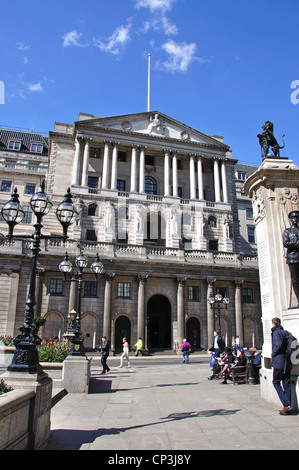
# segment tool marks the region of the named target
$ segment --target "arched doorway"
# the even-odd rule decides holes
[[[46,314],[46,322],[42,328],[40,335],[41,338],[52,339],[57,338],[61,339],[61,337],[64,332],[63,318],[61,314],[57,312],[51,312]]]
[[[147,310],[147,341],[149,349],[164,349],[171,348],[171,305],[169,301],[165,296],[161,295],[155,295],[148,301]]]
[[[130,344],[131,334],[131,324],[130,320],[127,316],[123,315],[117,318],[115,322],[115,350],[122,350],[123,341],[122,341],[124,337],[126,337],[128,341],[129,345]]]
[[[84,339],[84,345],[85,349],[95,349],[96,345],[97,320],[94,314],[85,314],[82,316],[81,325],[81,329]]]
[[[190,317],[187,321],[186,329],[187,335],[186,337],[187,341],[191,344],[191,348],[192,350],[201,348],[200,347],[200,323],[198,319],[194,317]]]

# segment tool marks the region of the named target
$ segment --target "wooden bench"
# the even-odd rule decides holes
[[[236,366],[231,369],[231,374],[234,386],[237,383],[244,383],[248,384],[248,364],[246,364],[246,366]],[[243,370],[244,368],[245,367],[245,370]]]

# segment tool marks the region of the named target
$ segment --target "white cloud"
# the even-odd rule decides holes
[[[67,33],[63,36],[63,47],[75,46],[80,47],[84,47],[84,45],[79,43],[79,40],[82,35],[82,33],[79,33],[75,30],[72,31]]]
[[[170,40],[162,45],[162,49],[169,54],[169,60],[162,63],[163,69],[170,72],[185,72],[193,61],[199,59],[194,56],[196,51],[197,47],[195,43],[185,44],[187,43],[176,43],[172,40]]]
[[[18,50],[24,51],[28,51],[29,50],[31,46],[26,44],[22,42],[18,42],[16,45]]]
[[[28,84],[28,90],[32,92],[42,92],[43,90],[41,83],[42,82],[38,82],[36,83]]]
[[[130,41],[130,32],[132,25],[130,22],[127,26],[121,26],[116,28],[112,35],[104,42],[100,40],[94,40],[95,44],[101,51],[111,53],[116,55],[120,53],[120,48]]]
[[[172,4],[177,0],[137,0],[136,4],[136,8],[140,8],[142,7],[149,8],[152,12],[160,10],[164,11],[168,11],[172,9]]]

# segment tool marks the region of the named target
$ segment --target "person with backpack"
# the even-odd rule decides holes
[[[287,333],[281,325],[281,320],[275,316],[272,320],[271,336],[272,334],[272,357],[273,379],[273,385],[278,395],[280,400],[283,405],[283,409],[279,411],[279,415],[288,415],[292,413],[291,402],[291,370],[292,366],[290,358],[287,354],[287,345],[286,343]]]

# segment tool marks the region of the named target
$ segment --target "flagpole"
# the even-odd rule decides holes
[[[148,54],[148,103],[147,110],[149,113],[150,109],[150,66],[151,54]]]

